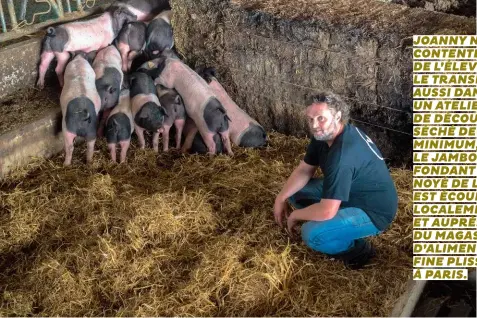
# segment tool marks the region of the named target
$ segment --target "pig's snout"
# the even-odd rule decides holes
[[[239,147],[247,147],[256,148],[265,147],[267,144],[267,134],[264,129],[260,126],[250,122],[249,126],[241,138]]]

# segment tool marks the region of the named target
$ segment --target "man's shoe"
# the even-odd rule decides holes
[[[356,270],[363,268],[376,254],[376,252],[374,248],[370,242],[364,239],[359,239],[354,242],[355,243],[353,247],[346,251],[332,256],[333,257],[341,260],[344,262],[345,266],[351,269]]]

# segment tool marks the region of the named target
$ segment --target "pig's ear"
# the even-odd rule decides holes
[[[153,68],[155,69],[147,70],[145,73],[149,75],[151,78],[155,80],[155,79],[159,77],[162,71],[162,70],[157,69],[159,68]]]
[[[91,63],[93,62],[96,57],[98,51],[96,50],[94,51],[92,51],[87,54],[86,53],[87,60]]]
[[[129,83],[130,85],[129,79],[130,75],[128,74],[124,74],[123,77],[122,86],[121,84],[121,89],[129,89]]]
[[[181,104],[181,96],[180,95],[176,95],[175,100],[174,98],[174,103],[177,104]]]
[[[126,21],[135,21],[137,20],[137,16],[128,9],[123,7],[120,8],[114,12],[115,18],[124,17]]]
[[[227,111],[226,110],[221,103],[220,105],[217,109],[224,114],[227,115]]]
[[[160,110],[164,116],[169,117],[169,115],[164,107],[161,107]]]

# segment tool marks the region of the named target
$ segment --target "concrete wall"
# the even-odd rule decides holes
[[[345,0],[311,2],[301,5],[295,2],[228,0],[170,0],[174,15],[172,21],[174,29],[177,49],[192,67],[217,66],[222,81],[232,97],[245,109],[269,130],[274,129],[284,133],[302,136],[306,134],[306,125],[301,112],[304,106],[304,95],[317,90],[331,90],[343,96],[351,104],[353,123],[362,128],[376,143],[393,165],[410,164],[412,152],[412,34],[474,34],[475,23],[473,19],[405,7],[400,5],[364,0],[351,1]]]
[[[0,179],[7,175],[11,171],[15,169],[26,165],[35,158],[49,157],[59,152],[63,149],[63,137],[61,131],[61,111],[53,110],[43,117],[38,119],[33,122],[22,127],[9,132],[0,136]]]
[[[405,5],[411,7],[416,7],[425,8],[426,10],[442,12],[451,14],[460,15],[471,17],[471,16],[475,17],[476,4],[476,0],[380,0],[378,1],[389,2]]]
[[[35,38],[28,40],[13,44],[0,49],[0,99],[21,89],[30,86],[35,86],[38,74],[38,65],[40,57],[41,43],[41,38]],[[53,62],[49,70],[47,84],[51,85],[55,79],[52,76],[52,72],[57,62]]]

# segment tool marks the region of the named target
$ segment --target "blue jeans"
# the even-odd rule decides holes
[[[354,207],[340,208],[337,213],[332,219],[324,221],[308,221],[303,224],[301,228],[301,232],[302,238],[306,245],[312,249],[319,252],[330,255],[337,254],[348,250],[354,246],[356,240],[366,237],[379,234],[381,232],[372,222],[368,216],[362,209]],[[318,179],[312,178],[305,186],[305,187],[289,198],[291,205],[298,209],[304,208],[310,205],[320,202],[323,189],[323,179]]]

